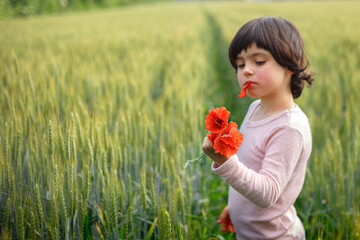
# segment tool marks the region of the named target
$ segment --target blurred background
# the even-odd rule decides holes
[[[313,134],[313,151],[309,160],[304,187],[295,204],[298,214],[304,224],[307,239],[360,239],[360,131],[359,126],[360,52],[359,1],[216,1],[88,0],[1,0],[0,5],[0,217],[0,234],[2,239],[235,239],[234,234],[222,232],[216,221],[227,201],[228,186],[210,170],[211,159],[204,158],[185,169],[185,161],[198,157],[206,131],[204,121],[207,111],[213,107],[225,106],[231,113],[230,119],[240,125],[249,105],[254,99],[236,97],[240,90],[234,72],[227,58],[227,51],[231,40],[241,25],[254,18],[267,15],[281,16],[295,23],[302,33],[311,70],[316,73],[314,87],[306,88],[296,102],[308,116]]]

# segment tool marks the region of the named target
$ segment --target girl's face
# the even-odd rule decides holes
[[[254,43],[245,50],[242,50],[238,55],[236,60],[237,68],[237,76],[240,87],[244,87],[249,80],[252,83],[247,90],[250,97],[265,99],[279,96],[279,94],[287,94],[291,92],[290,85],[291,72],[286,68],[278,64],[269,51],[257,47],[255,43]]]

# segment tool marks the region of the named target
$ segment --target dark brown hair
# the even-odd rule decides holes
[[[304,43],[300,32],[296,26],[289,21],[279,17],[262,17],[250,21],[241,27],[234,37],[230,45],[228,54],[231,64],[236,71],[237,69],[236,58],[241,51],[247,49],[251,44],[255,43],[258,48],[264,49],[270,52],[279,65],[287,68],[293,73],[291,77],[291,91],[294,99],[301,95],[305,80],[310,87],[314,80],[313,73],[308,70],[309,62],[304,51]]]

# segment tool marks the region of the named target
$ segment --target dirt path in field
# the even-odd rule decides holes
[[[222,32],[220,24],[217,21],[216,17],[209,12],[205,10],[204,13],[206,17],[207,21],[207,27],[209,32],[210,32],[209,36],[211,36],[209,50],[208,54],[209,56],[211,68],[213,71],[210,76],[216,79],[215,80],[218,84],[218,88],[216,91],[216,96],[210,101],[218,106],[222,105],[226,107],[232,114],[232,118],[235,120],[242,120],[250,102],[252,100],[248,98],[240,99],[236,96],[239,94],[240,88],[238,84],[236,74],[233,69],[228,58],[228,48],[231,40],[226,40]]]

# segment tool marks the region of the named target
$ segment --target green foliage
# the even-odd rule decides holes
[[[165,1],[167,0],[3,0],[0,4],[0,19],[6,17],[23,17],[31,15],[36,15],[50,13],[56,13],[68,11],[81,11],[90,9],[105,8],[123,6],[132,5],[142,3],[149,3],[154,2]]]
[[[227,200],[228,186],[217,176],[211,172],[209,159],[203,159],[188,168],[183,168],[185,161],[198,155],[205,135],[204,118],[209,108],[224,105],[232,112],[232,120],[240,123],[251,100],[236,98],[239,88],[226,55],[229,42],[240,26],[247,21],[262,14],[282,16],[295,22],[303,34],[312,69],[317,73],[314,87],[306,90],[297,102],[309,117],[313,135],[313,153],[309,161],[304,187],[296,204],[298,213],[303,222],[309,239],[358,239],[360,222],[360,195],[357,184],[360,180],[359,155],[360,144],[358,79],[360,66],[358,59],[360,54],[357,16],[360,4],[356,2],[343,3],[281,2],[266,4],[228,2],[186,3],[172,2],[82,13],[8,20],[0,22],[0,145],[0,230],[2,238],[49,239],[79,239],[83,238],[126,239],[233,239],[235,235],[222,233],[216,221]],[[61,4],[82,8],[93,5],[112,5],[105,1],[51,1],[5,1],[2,6],[21,9],[21,4],[35,5],[25,11],[56,11]]]

